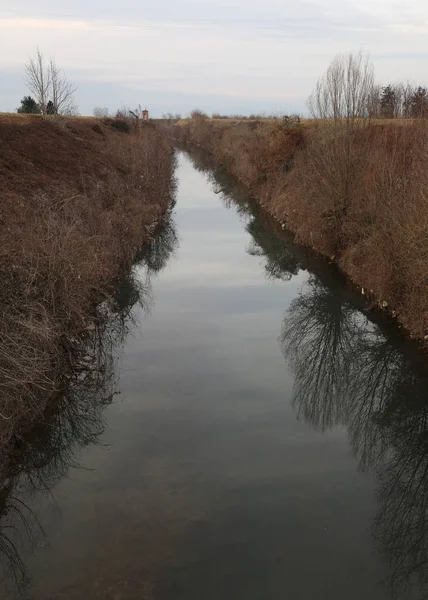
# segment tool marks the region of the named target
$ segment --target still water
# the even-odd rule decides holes
[[[2,568],[1,598],[149,600],[361,600],[422,597],[428,581],[428,437],[427,370],[425,360],[388,325],[367,318],[358,299],[330,266],[304,252],[256,211],[241,188],[220,171],[213,172],[203,155],[179,155],[177,204],[171,216],[106,311],[108,317],[95,333],[82,366],[71,378],[57,408],[25,448],[0,489],[0,549]]]

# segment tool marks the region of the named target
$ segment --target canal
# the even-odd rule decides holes
[[[101,308],[107,316],[92,337],[86,358],[68,381],[66,390],[44,425],[29,439],[0,488],[1,598],[36,600],[90,599],[121,600],[345,600],[420,599],[428,589],[428,384],[426,360],[395,328],[365,307],[362,300],[329,264],[295,245],[288,233],[279,230],[254,207],[242,188],[221,170],[213,170],[204,154],[179,154],[177,203],[169,219],[109,304]]]

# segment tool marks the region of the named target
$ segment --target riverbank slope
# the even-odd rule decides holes
[[[243,182],[253,197],[272,215],[295,234],[298,241],[335,260],[343,271],[360,287],[371,303],[391,313],[412,336],[426,343],[428,331],[428,236],[427,158],[428,126],[420,121],[401,123],[382,122],[330,123],[314,121],[302,124],[278,121],[226,121],[203,119],[189,119],[175,124],[172,135],[175,139],[201,147],[211,153],[215,160]]]
[[[109,297],[115,285],[129,270],[137,253],[170,205],[173,192],[175,159],[170,145],[152,125],[143,126],[138,131],[119,126],[117,120],[77,119],[47,120],[33,116],[0,116],[0,229],[1,233],[0,256],[1,287],[0,292],[0,457],[19,439],[21,431],[41,418],[49,398],[61,387],[61,378],[67,364],[78,362],[88,332],[92,330],[97,304]]]

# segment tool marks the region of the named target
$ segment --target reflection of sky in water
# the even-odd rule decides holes
[[[373,480],[357,472],[344,427],[339,426],[323,434],[314,431],[292,408],[293,375],[281,352],[280,337],[284,314],[308,277],[303,271],[286,283],[266,281],[262,258],[246,253],[252,239],[232,209],[226,210],[201,174],[182,155],[176,220],[180,246],[166,268],[152,280],[154,304],[148,316],[141,313],[141,325],[128,337],[121,366],[120,397],[106,412],[109,427],[101,441],[106,446],[85,448],[78,460],[89,470],[74,469],[53,491],[53,498],[37,496],[33,503],[50,541],[27,560],[35,582],[29,597],[37,600],[71,598],[181,600],[242,599],[248,600],[383,599],[386,595],[376,582],[385,575],[371,538],[370,526],[376,507]]]

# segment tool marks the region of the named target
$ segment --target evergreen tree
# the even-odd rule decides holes
[[[56,107],[55,106],[51,99],[47,104],[46,107],[46,114],[49,115],[56,115],[57,113]]]
[[[388,85],[382,89],[382,92],[380,102],[381,116],[385,118],[394,118],[397,100],[396,96],[396,92],[392,85]]]
[[[419,86],[412,96],[410,100],[410,117],[417,118],[424,117],[428,115],[428,96],[427,89]]]
[[[40,114],[40,107],[34,99],[30,96],[24,96],[21,101],[21,106],[17,110],[18,113],[23,114]]]

